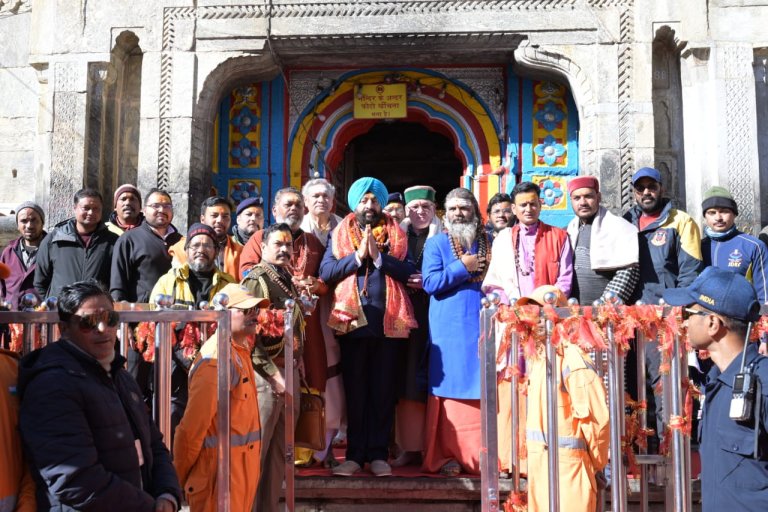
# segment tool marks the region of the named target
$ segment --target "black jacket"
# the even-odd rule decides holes
[[[111,285],[110,292],[115,301],[123,301],[145,303],[150,301],[150,293],[160,277],[169,271],[172,265],[172,258],[167,250],[183,237],[176,229],[164,239],[154,233],[147,222],[143,222],[140,226],[126,232],[120,236],[114,249],[111,267]]]
[[[56,225],[43,241],[37,254],[37,266],[35,271],[34,286],[40,297],[58,296],[63,286],[87,279],[95,279],[109,290],[112,253],[118,235],[109,231],[105,224],[101,223],[93,234],[87,249],[77,233],[74,219],[69,219]]]
[[[37,510],[130,512],[153,511],[155,499],[161,494],[170,493],[180,504],[181,490],[169,453],[162,441],[162,436],[149,417],[137,384],[123,367],[125,360],[118,355],[112,365],[111,374],[106,372],[97,361],[66,341],[59,341],[31,353],[22,360],[19,372],[19,389],[21,403],[19,423],[24,447],[36,484]],[[140,466],[135,442],[139,439],[145,465]]]

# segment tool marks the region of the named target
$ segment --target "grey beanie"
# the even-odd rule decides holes
[[[30,208],[36,211],[40,215],[42,223],[45,224],[45,214],[42,208],[37,204],[31,201],[27,201],[20,204],[15,210],[16,220],[18,223],[18,216],[20,212],[24,209]]]
[[[716,207],[731,209],[735,215],[738,215],[738,207],[736,202],[728,190],[723,187],[717,186],[713,186],[703,194],[702,211],[704,214],[708,209]]]

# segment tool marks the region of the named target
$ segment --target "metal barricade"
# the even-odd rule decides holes
[[[495,413],[497,402],[496,383],[496,315],[498,299],[493,293],[482,299],[480,318],[479,356],[481,360],[481,402],[482,426],[481,477],[481,511],[495,511],[499,509],[498,460],[490,458],[498,454],[498,438]],[[624,512],[628,509],[627,476],[622,450],[622,441],[625,434],[624,359],[614,340],[615,326],[609,322],[606,331],[608,340],[607,359],[608,408],[610,424],[611,511]],[[690,440],[679,428],[671,431],[672,448],[669,461],[664,456],[648,455],[645,448],[641,449],[637,457],[640,469],[640,511],[648,511],[648,465],[663,464],[670,466],[675,479],[670,486],[674,500],[667,500],[666,509],[684,512],[691,511]],[[556,347],[552,345],[553,322],[544,316],[546,341],[547,443],[549,447],[558,446],[557,413],[557,396]],[[681,346],[679,338],[675,335],[669,374],[665,376],[664,387],[669,396],[669,406],[665,405],[666,414],[679,418],[683,416],[683,381],[687,376],[687,367],[681,361]],[[518,440],[519,433],[517,375],[512,373],[512,453],[511,466],[513,481],[512,492],[520,492]],[[549,511],[554,512],[561,510],[559,491],[559,471],[551,469],[558,467],[558,450],[549,448],[548,452],[549,478]],[[645,381],[645,338],[640,331],[636,332],[638,401],[643,404],[646,400]],[[519,336],[514,333],[510,349],[512,357],[517,357],[519,349]],[[562,319],[572,316],[571,308],[553,308]],[[648,424],[644,411],[639,417],[639,429],[644,432]],[[609,295],[604,299],[608,305],[619,305],[615,295]],[[556,298],[552,296],[544,299],[551,305]],[[603,353],[596,351],[596,357],[601,358]],[[568,303],[572,306],[579,304],[572,301]]]
[[[489,294],[487,298],[482,299],[483,309],[480,310],[480,334],[479,343],[481,386],[481,396],[485,399],[481,400],[481,435],[484,440],[498,439],[497,418],[496,356],[495,325],[494,317],[498,309],[499,299],[498,294]],[[483,511],[494,512],[499,511],[499,498],[498,443],[484,443],[480,453],[481,485],[481,505]]]
[[[295,303],[294,299],[287,299],[284,304],[285,308],[284,320],[285,388],[285,399],[284,403],[285,411],[285,482],[286,488],[285,497],[286,511],[294,512],[295,500],[295,486],[294,463],[295,459],[294,450],[294,390],[294,321],[293,316]]]

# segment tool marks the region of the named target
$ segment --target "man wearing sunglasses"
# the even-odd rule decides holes
[[[689,340],[694,349],[707,351],[714,365],[708,374],[706,383],[702,390],[704,395],[703,413],[699,430],[700,438],[702,506],[703,512],[727,510],[766,510],[768,506],[768,435],[765,430],[768,424],[768,359],[758,354],[756,343],[744,343],[749,331],[748,324],[758,319],[760,306],[753,286],[740,274],[714,267],[707,267],[689,287],[665,290],[663,296],[669,305],[682,307]],[[747,374],[756,381],[754,406],[741,408],[737,393],[740,380],[736,378],[738,374]],[[734,412],[743,417],[748,415],[749,419],[733,420]],[[758,430],[756,439],[755,425]]]
[[[82,281],[63,287],[58,297],[60,340],[30,354],[22,360],[19,376],[21,403],[19,423],[22,439],[37,487],[36,494],[38,510],[87,510],[176,512],[181,499],[181,491],[169,453],[162,440],[162,435],[149,417],[136,382],[124,368],[125,359],[114,350],[118,321],[110,294],[95,281]]]
[[[655,168],[645,167],[640,169],[633,175],[632,180],[636,205],[625,214],[624,218],[638,228],[640,279],[630,304],[639,299],[649,304],[657,304],[665,289],[684,287],[692,283],[700,271],[702,259],[699,228],[689,215],[683,211],[672,207],[670,200],[663,197],[664,191],[660,172]],[[656,340],[649,341],[646,351],[647,383],[649,401],[647,410],[651,418],[655,411],[656,422],[649,421],[649,427],[655,428],[658,436],[664,431],[659,367],[661,363],[661,356]],[[652,452],[656,450],[655,438],[651,438],[649,448]],[[629,382],[635,381],[630,377]]]

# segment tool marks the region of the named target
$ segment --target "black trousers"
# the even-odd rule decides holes
[[[387,460],[390,435],[393,425],[395,407],[397,399],[397,368],[398,354],[406,340],[373,337],[367,338],[351,338],[343,336],[339,339],[341,351],[341,366],[344,384],[347,412],[347,444],[346,459],[355,461],[362,466],[367,462],[378,460]]]

